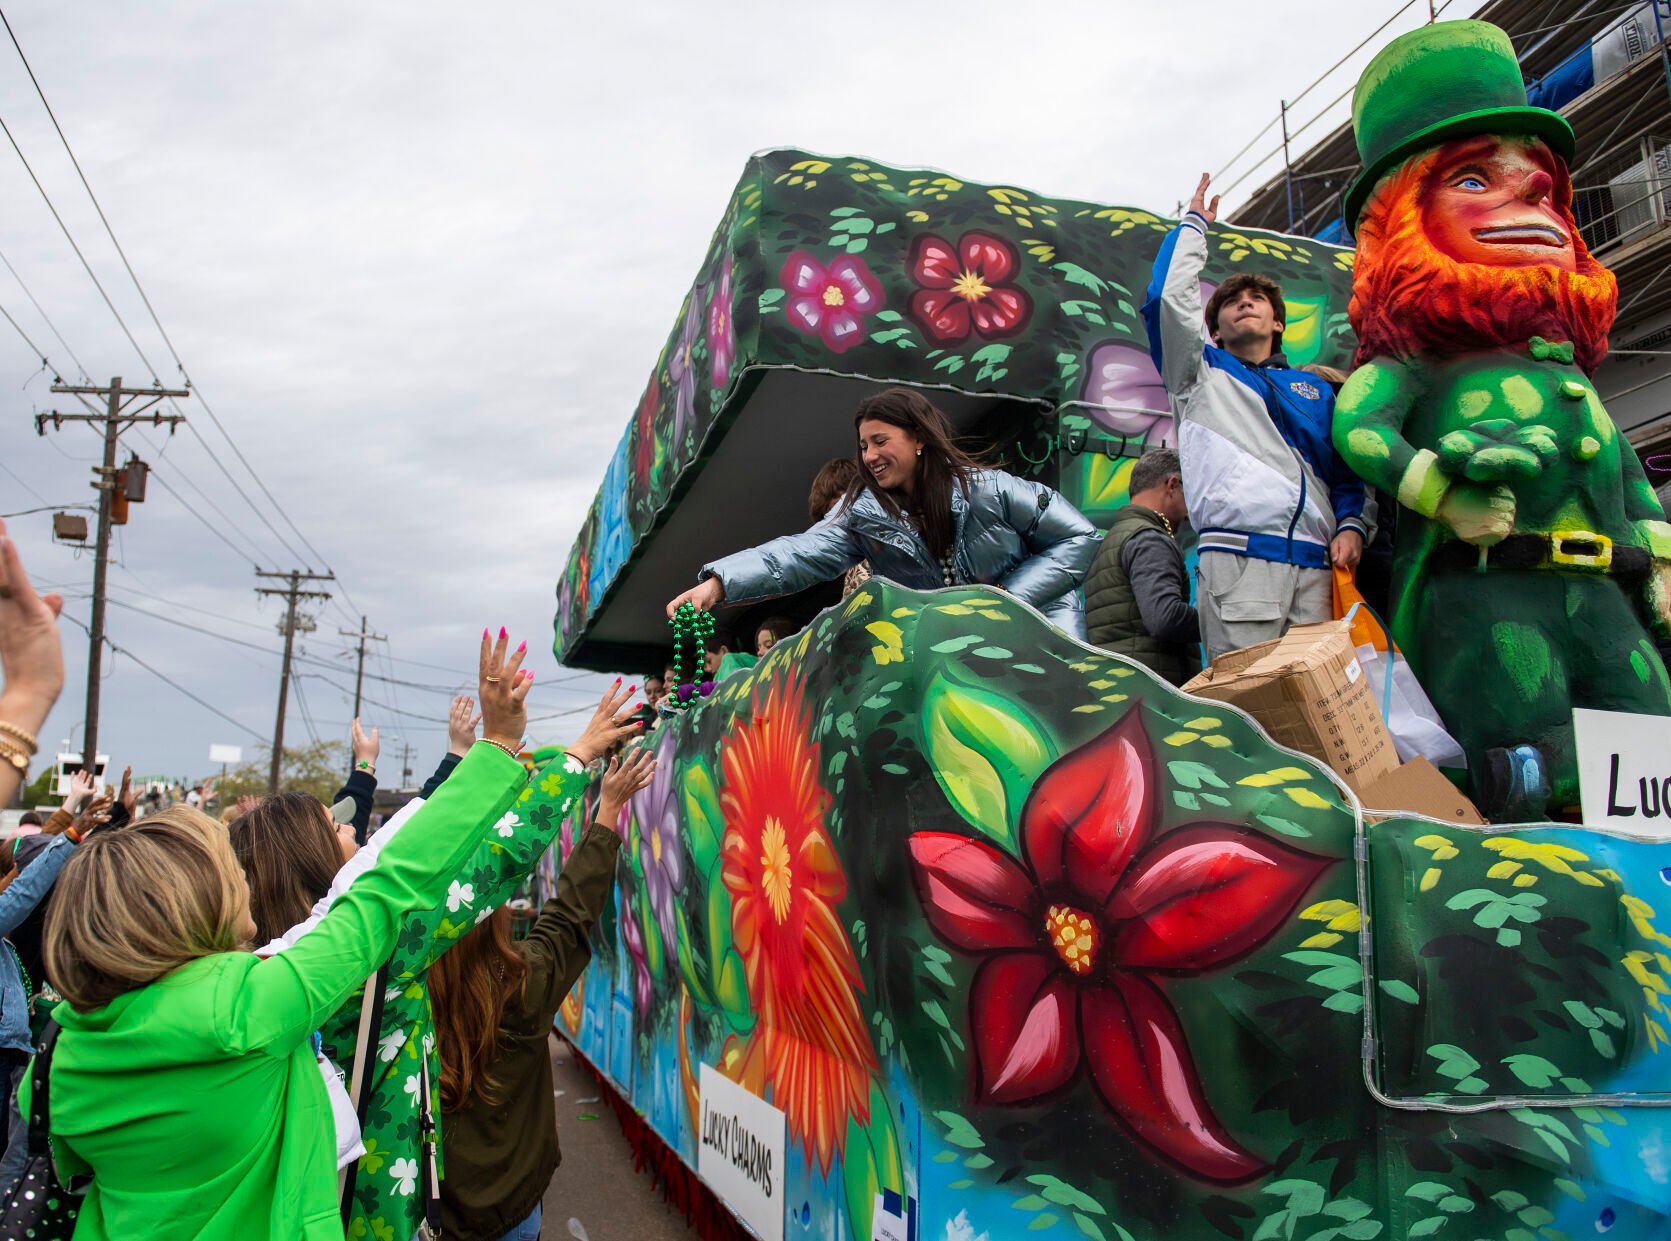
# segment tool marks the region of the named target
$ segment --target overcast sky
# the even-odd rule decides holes
[[[568,681],[550,656],[554,588],[571,543],[748,154],[786,145],[1171,213],[1202,169],[1222,170],[1279,107],[1399,9],[1401,0],[1271,2],[1237,12],[1215,4],[942,2],[545,4],[101,2],[13,1],[4,11],[167,332],[208,403],[313,550],[258,491],[198,399],[179,403],[203,441],[182,430],[161,456],[148,499],[119,534],[110,578],[109,637],[238,722],[219,719],[125,657],[107,655],[100,749],[144,772],[203,775],[211,742],[251,745],[273,734],[281,607],[256,599],[254,568],[332,567],[341,583],[304,642],[303,698],[320,736],[346,735],[353,670],[338,632],[363,615],[390,640],[370,670],[414,685],[368,681],[366,717],[414,744],[420,778],[442,753],[447,687],[470,683],[480,627],[505,623],[535,651],[534,716],[550,716],[595,698],[596,676]],[[0,303],[66,380],[125,381],[151,378],[8,145],[0,142],[0,248],[52,324],[0,268]],[[73,407],[10,325],[0,327],[0,512],[86,502],[100,444],[85,426],[35,437],[32,413]],[[123,270],[9,42],[0,31],[1,115],[161,380],[179,382],[172,357]],[[48,512],[7,520],[35,577],[65,592],[68,614],[86,620],[92,556],[51,542]],[[42,738],[48,749],[78,726],[85,691],[86,635],[67,623],[68,687]],[[1428,15],[1422,0],[1298,104],[1296,126],[1348,88],[1372,50]],[[147,430],[123,443],[155,462],[164,439]],[[572,735],[573,715],[533,726],[541,741]],[[293,697],[286,739],[306,739],[310,729]],[[1297,142],[1301,149],[1346,113],[1343,101]],[[241,647],[169,623],[183,622],[256,645]],[[1273,131],[1225,179],[1277,144]],[[198,521],[159,482],[175,487],[207,520]],[[384,782],[399,768],[386,746]]]

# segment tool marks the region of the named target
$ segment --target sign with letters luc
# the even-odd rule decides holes
[[[763,1241],[782,1241],[784,1233],[784,1191],[786,1152],[785,1114],[703,1062],[700,1071],[699,1175]]]
[[[1640,834],[1654,834],[1671,840],[1671,717],[1575,708],[1573,712],[1583,821],[1586,826],[1617,828]]]

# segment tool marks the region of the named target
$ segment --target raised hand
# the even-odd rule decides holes
[[[692,603],[700,613],[710,611],[724,600],[724,586],[718,577],[710,577],[705,579],[695,587],[682,593],[669,602],[666,607],[667,618],[672,619],[679,606],[687,602]]]
[[[470,695],[459,695],[453,700],[448,719],[449,752],[460,757],[466,754],[476,738],[476,728],[482,717],[475,712],[475,701]]]
[[[107,791],[94,799],[75,820],[73,827],[77,837],[85,837],[91,832],[109,821],[113,798]]]
[[[481,706],[484,738],[516,753],[526,732],[527,716],[525,701],[535,674],[520,667],[528,646],[525,641],[507,655],[508,637],[506,630],[502,627],[496,641],[490,638],[489,631],[485,629],[482,636],[478,696]]]
[[[374,770],[380,753],[380,731],[374,726],[369,733],[363,730],[360,719],[356,716],[351,725],[351,750],[354,767],[358,771],[361,762],[369,763],[369,769]]]
[[[645,748],[637,748],[611,759],[600,784],[600,792],[595,821],[612,828],[619,821],[620,813],[634,793],[647,786],[653,778],[656,765],[652,751]]]
[[[124,769],[117,800],[125,808],[130,820],[134,817],[134,812],[137,806],[138,798],[138,792],[132,785],[132,769],[130,764]]]
[[[69,790],[62,804],[62,809],[72,815],[77,814],[83,803],[93,796],[97,788],[97,782],[90,772],[84,769],[72,773],[68,778]]]
[[[37,732],[63,687],[64,667],[58,620],[63,600],[58,594],[37,595],[22,564],[15,543],[7,536],[4,522],[0,520],[0,677],[0,719],[31,732]]]
[[[617,678],[613,686],[606,690],[585,730],[567,752],[586,766],[608,753],[620,741],[643,734],[644,722],[631,702],[637,685],[621,688],[621,679]]]
[[[1188,209],[1199,214],[1211,225],[1216,221],[1220,196],[1216,194],[1208,201],[1206,196],[1210,183],[1210,174],[1203,172]]]

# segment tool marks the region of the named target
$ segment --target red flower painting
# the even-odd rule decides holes
[[[1026,1105],[1065,1090],[1084,1067],[1096,1092],[1117,1120],[1143,1145],[1203,1181],[1237,1184],[1266,1170],[1266,1164],[1230,1136],[1211,1110],[1183,1028],[1161,981],[1213,972],[1248,955],[1282,926],[1329,862],[1236,826],[1201,822],[1157,836],[1155,759],[1138,710],[1133,710],[1111,729],[1054,763],[1036,782],[1021,813],[1019,860],[983,841],[947,832],[917,832],[908,840],[918,892],[930,925],[951,946],[982,959],[974,975],[969,1006],[978,1099],[986,1104]]]
[[[660,403],[659,382],[653,377],[643,395],[634,424],[634,472],[637,490],[641,496],[645,490],[654,466],[657,448],[655,422]]]
[[[949,344],[963,341],[972,333],[992,341],[1021,333],[1032,310],[1028,294],[1008,284],[1019,269],[1019,254],[1004,238],[977,230],[964,233],[955,246],[935,234],[921,234],[913,241],[909,259],[909,273],[921,288],[910,298],[909,311],[924,333],[936,342]]]

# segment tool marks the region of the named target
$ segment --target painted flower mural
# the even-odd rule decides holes
[[[1007,240],[979,230],[963,233],[955,246],[932,232],[919,235],[912,243],[907,266],[912,279],[921,287],[910,297],[910,314],[930,339],[945,344],[959,343],[973,334],[990,341],[1015,336],[1024,330],[1031,312],[1031,299],[1020,288],[1007,284],[1020,269],[1018,250]]]
[[[639,850],[647,897],[663,943],[669,945],[677,944],[675,906],[685,879],[685,855],[679,832],[679,821],[676,806],[676,740],[673,729],[665,729],[656,750],[656,775],[650,784],[632,797],[631,808],[639,830]]]
[[[710,363],[710,379],[713,388],[723,388],[728,380],[736,354],[737,344],[734,319],[733,259],[729,252],[725,257],[709,304],[707,340]]]
[[[631,549],[632,536],[627,513],[627,437],[623,437],[608,467],[600,493],[603,503],[596,531],[596,540],[592,552],[588,596],[593,602],[601,598],[626,560]]]
[[[704,289],[699,285],[692,289],[688,297],[677,340],[668,358],[668,371],[675,387],[675,402],[670,455],[677,459],[682,458],[686,433],[694,422],[696,381],[695,348],[701,331],[701,308],[704,303]]]
[[[786,312],[789,322],[805,334],[819,336],[828,349],[839,354],[864,341],[868,334],[867,319],[885,306],[885,294],[878,279],[861,259],[843,254],[827,266],[806,250],[796,250],[788,257],[780,273],[780,283],[787,294]]]
[[[1138,708],[1111,728],[1052,764],[1033,786],[1021,813],[1019,860],[981,840],[946,832],[917,832],[908,839],[913,872],[925,915],[940,939],[980,960],[968,1002],[977,1096],[986,1104],[1019,1105],[1045,1099],[1069,1087],[1083,1066],[1108,1111],[1145,1147],[1205,1182],[1237,1183],[1261,1174],[1268,1165],[1229,1135],[1212,1112],[1184,1030],[1160,980],[1213,972],[1248,955],[1283,925],[1330,862],[1245,829],[1218,823],[1193,824],[1157,836],[1155,760]]]
[[[759,1022],[740,1053],[737,1078],[750,1086],[770,1085],[773,1102],[786,1113],[791,1134],[827,1173],[845,1142],[849,1118],[868,1119],[871,1075],[878,1065],[856,994],[863,987],[854,953],[836,909],[846,894],[846,878],[823,823],[830,799],[818,782],[819,748],[810,738],[811,721],[799,685],[791,681],[771,686],[750,717],[742,718],[721,749],[722,780],[720,799],[726,826],[721,845],[722,880],[732,899],[732,938],[744,964],[748,995]]]
[[[1176,443],[1175,422],[1164,384],[1148,351],[1124,341],[1108,341],[1094,347],[1089,356],[1081,398],[1089,407],[1086,411],[1097,424],[1114,434],[1136,438],[1138,442],[1155,445]]]
[[[648,483],[654,468],[658,447],[655,426],[656,415],[660,404],[660,384],[653,375],[642,397],[634,423],[634,478],[636,491],[643,495],[647,490]]]
[[[635,902],[627,897],[624,889],[618,896],[619,920],[622,937],[627,947],[633,979],[635,999],[638,1013],[649,1013],[653,1000],[652,982],[649,970],[644,930],[639,921]]]

